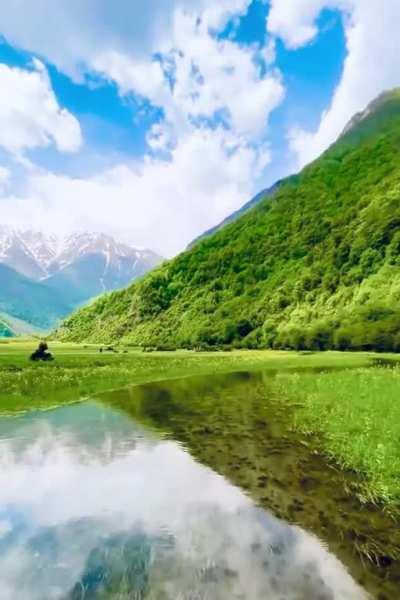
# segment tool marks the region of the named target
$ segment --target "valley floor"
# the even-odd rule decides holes
[[[285,412],[291,428],[302,435],[311,452],[319,452],[341,467],[355,471],[361,476],[362,485],[356,493],[363,502],[383,503],[386,510],[397,513],[400,505],[400,451],[398,443],[400,436],[400,358],[396,355],[365,353],[305,353],[265,351],[197,352],[186,351],[145,353],[128,347],[117,348],[118,352],[99,352],[99,346],[50,343],[50,349],[55,355],[55,362],[38,364],[29,362],[29,355],[38,342],[30,341],[3,340],[0,344],[0,414],[12,414],[29,410],[43,410],[65,403],[74,402],[106,391],[144,383],[184,377],[242,371],[259,371],[270,373],[268,400],[278,403]]]

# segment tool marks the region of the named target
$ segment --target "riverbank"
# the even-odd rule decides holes
[[[116,347],[117,352],[99,352],[100,345],[63,344],[59,342],[49,343],[56,360],[46,363],[33,363],[28,360],[30,355],[37,345],[37,341],[2,340],[0,344],[0,414],[12,413],[35,409],[44,409],[64,403],[78,400],[101,392],[137,384],[195,375],[225,373],[237,371],[343,368],[365,367],[372,364],[374,355],[365,353],[348,354],[336,352],[302,354],[293,352],[263,351],[202,352],[179,351],[175,352],[144,352],[126,347]]]
[[[327,371],[319,373],[288,373],[280,372],[274,380],[274,391],[279,402],[284,404],[292,415],[294,429],[304,435],[311,448],[321,450],[330,460],[343,469],[352,470],[362,475],[364,482],[357,488],[357,494],[363,503],[384,503],[386,507],[394,509],[398,516],[400,509],[400,369],[397,363],[389,363],[378,367],[358,368],[337,373]]]
[[[400,503],[400,451],[397,446],[400,435],[400,366],[397,355],[378,355],[370,353],[302,353],[263,351],[146,353],[125,347],[116,352],[99,352],[99,346],[54,343],[49,345],[56,358],[55,362],[38,364],[29,362],[29,355],[36,343],[31,341],[10,341],[0,343],[0,414],[13,414],[33,409],[46,409],[108,391],[139,384],[192,376],[235,372],[256,371],[274,374],[271,388],[274,402],[280,404],[290,427],[303,435],[310,452],[317,451],[342,468],[357,471],[365,483],[357,491],[360,500],[366,502],[383,503],[386,509],[397,514]]]

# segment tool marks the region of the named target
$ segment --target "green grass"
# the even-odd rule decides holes
[[[275,390],[280,401],[284,401],[292,407],[294,426],[297,430],[314,437],[313,445],[320,449],[342,467],[356,471],[366,477],[360,498],[365,501],[383,501],[388,505],[400,507],[400,367],[391,368],[373,367],[336,372],[313,373],[279,374],[275,379]]]
[[[334,353],[298,354],[291,352],[256,351],[212,352],[198,353],[185,351],[145,353],[129,349],[127,354],[121,352],[117,354],[99,353],[99,346],[93,345],[63,344],[58,342],[50,343],[50,349],[57,359],[51,363],[31,363],[28,357],[38,342],[34,341],[14,341],[3,340],[0,344],[0,413],[10,413],[39,408],[46,408],[66,402],[71,402],[100,392],[123,387],[129,385],[187,376],[249,370],[314,368],[321,367],[360,367],[369,364],[372,354],[348,354]]]

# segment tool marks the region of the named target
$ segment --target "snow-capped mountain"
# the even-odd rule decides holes
[[[105,234],[83,233],[76,233],[63,240],[58,252],[48,266],[49,275],[43,282],[54,290],[61,291],[64,297],[73,305],[81,304],[92,297],[108,291],[124,287],[160,263],[162,258],[150,250],[137,249],[118,242],[110,236]]]
[[[160,263],[162,258],[150,250],[140,249],[118,242],[111,236],[101,233],[80,232],[61,238],[35,231],[26,231],[14,229],[4,226],[0,226],[0,263],[7,265],[24,275],[35,280],[44,280],[72,264],[77,260],[89,255],[103,255],[108,273],[113,267],[118,271],[122,269],[121,261],[125,263],[125,267],[132,279]]]
[[[48,236],[40,232],[15,230],[5,226],[0,226],[0,263],[4,264],[12,268],[21,274],[32,279],[37,280],[45,278],[48,274],[48,268],[57,255],[58,241],[55,236]]]
[[[150,250],[135,248],[117,241],[111,236],[101,233],[75,233],[64,238],[60,238],[34,231],[22,231],[0,226],[0,263],[26,279],[26,287],[29,280],[40,286],[41,299],[45,297],[47,292],[49,299],[59,298],[63,307],[60,316],[64,316],[69,307],[70,311],[93,297],[105,292],[124,287],[162,262],[162,258]],[[15,285],[10,287],[8,282],[13,280],[9,271],[4,271],[9,277],[3,277],[0,269],[0,287],[4,296],[3,303],[11,316],[26,319],[20,312],[12,312],[9,307],[15,306]],[[46,324],[57,321],[55,313]]]
[[[58,250],[51,261],[47,265],[47,271],[49,275],[54,275],[71,265],[76,261],[88,256],[102,255],[104,264],[103,276],[107,279],[114,271],[116,276],[123,271],[127,274],[122,279],[129,281],[149,270],[161,262],[162,258],[151,250],[135,248],[119,242],[109,235],[103,233],[77,232],[63,239],[58,245]]]

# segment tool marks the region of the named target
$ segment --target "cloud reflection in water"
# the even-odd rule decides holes
[[[44,413],[0,420],[0,562],[1,600],[71,600],[113,598],[140,598],[174,600],[282,599],[293,600],[360,600],[366,597],[341,564],[316,538],[275,518],[255,505],[242,491],[211,470],[198,463],[177,443],[154,436],[117,411],[91,402]]]

